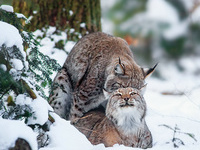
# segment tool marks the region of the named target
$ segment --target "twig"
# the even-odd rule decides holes
[[[79,118],[72,119],[74,120],[71,122],[77,122],[79,120],[87,118],[93,115],[92,114]]]
[[[82,127],[80,127],[76,126],[76,128],[82,129],[87,131],[91,131],[97,133],[98,133],[98,132],[91,129],[86,128]]]

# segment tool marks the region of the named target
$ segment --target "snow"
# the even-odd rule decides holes
[[[28,124],[38,124],[43,125],[48,119],[48,113],[50,110],[53,111],[51,107],[48,105],[47,101],[41,98],[37,98],[36,100],[35,98],[30,106],[33,108],[34,113],[34,117],[33,119],[28,121]],[[34,119],[35,118],[37,119]]]
[[[42,98],[38,95],[37,94],[37,98],[33,100],[29,97],[26,96],[22,94],[21,94],[17,96],[16,100],[16,104],[22,105],[26,105],[31,107],[33,112],[33,116],[29,118],[27,125],[28,124],[38,124],[43,125],[48,119],[48,113],[49,111],[53,111],[53,110],[49,105],[47,101]]]
[[[80,26],[80,27],[85,28],[86,26],[86,24],[85,23],[81,23]]]
[[[180,19],[177,11],[170,3],[165,0],[148,0],[146,6],[146,10],[143,12],[139,13],[132,18],[121,23],[119,28],[123,31],[123,30],[127,32],[128,31],[132,33],[138,33],[136,32],[142,29],[142,35],[146,35],[148,32],[153,30],[155,35],[159,30],[158,29],[158,23],[163,23],[167,25],[169,25],[164,28],[160,29],[159,35],[160,34],[162,34],[165,38],[169,39],[173,39],[177,38],[186,34],[186,30],[188,27],[190,22],[192,21],[197,22],[199,23],[200,19],[199,14],[199,6],[195,11],[195,12],[190,14],[191,18],[183,20]],[[114,26],[113,22],[112,24],[110,17],[109,20],[106,13],[104,16],[104,11],[107,11],[108,9],[112,9],[113,3],[116,3],[112,0],[108,2],[107,0],[103,0],[101,1],[102,9],[102,17],[103,15],[102,22],[102,29],[107,33],[112,33]],[[188,10],[188,12],[192,9],[194,1],[195,0],[182,0]],[[118,15],[125,15],[122,13],[118,13],[120,14],[115,14],[115,16]],[[129,7],[128,4],[127,7]]]
[[[16,99],[16,104],[23,105],[30,105],[32,101],[32,99],[31,98],[26,96],[22,94],[21,94],[17,96]]]
[[[193,13],[191,16],[191,20],[194,22],[195,22],[199,23],[200,21],[200,15],[199,17],[200,11],[200,7],[198,7]]]
[[[25,139],[30,145],[30,147],[34,150],[38,149],[37,148],[36,135],[37,134],[33,132],[33,130],[21,121],[15,120],[8,120],[0,118],[0,150],[5,150],[11,147],[14,147],[16,141],[18,137],[19,138]]]
[[[200,59],[198,58],[187,56],[189,57],[180,60],[180,63],[182,67],[186,70],[186,73],[194,73],[198,70],[200,69]]]
[[[106,33],[111,34],[113,33],[114,25],[110,20],[111,19],[107,19],[106,17],[103,16],[107,16],[106,12],[110,9],[111,9],[111,8],[115,2],[115,0],[108,0],[110,1],[106,0],[101,0],[102,16],[101,21],[102,27],[102,31],[104,31]]]
[[[150,19],[158,21],[158,20],[164,22],[176,23],[178,19],[178,17],[177,13],[173,7],[168,3],[164,0],[149,0],[147,6],[147,15],[149,19],[150,17]],[[156,10],[155,8],[156,6]]]
[[[14,12],[13,7],[9,5],[2,5],[1,4],[0,9],[2,9],[8,12]]]
[[[69,32],[72,33],[75,31],[74,27],[73,29],[72,27]]]
[[[71,9],[69,12],[70,16],[74,15],[73,14],[73,11]]]
[[[44,55],[48,55],[51,59],[55,59],[61,66],[63,65],[67,57],[67,55],[66,53],[70,52],[73,47],[75,44],[75,42],[71,41],[67,41],[67,34],[64,32],[63,31],[58,35],[53,34],[56,30],[56,28],[54,27],[49,27],[46,31],[47,36],[40,41],[41,46],[39,47],[39,51],[43,53]],[[56,48],[55,47],[55,43],[61,41],[62,39],[64,44],[64,48],[63,50]],[[33,33],[35,37],[43,37],[44,32],[40,30],[37,30]],[[72,29],[71,28],[70,32],[73,31],[73,32],[76,30]]]
[[[154,21],[166,23],[170,25],[163,33],[165,37],[165,38],[170,39],[174,39],[185,34],[185,32],[188,26],[188,21],[180,21],[177,11],[166,1],[164,0],[149,0],[147,3],[147,10],[145,13],[145,17],[151,20],[152,21]]]
[[[19,13],[15,13],[17,16],[17,18],[22,18],[27,19],[23,14]]]
[[[92,149],[93,146],[91,144],[83,134],[80,134],[80,133],[76,128],[71,125],[70,126],[70,122],[60,118],[59,116],[53,113],[51,113],[52,117],[55,119],[55,123],[50,127],[50,131],[48,133],[50,139],[50,143],[46,148],[42,148],[39,150],[51,150],[58,149],[62,150],[65,149],[76,150],[85,149],[89,150]]]
[[[7,69],[6,65],[2,64],[0,64],[0,68],[4,71],[8,70]]]
[[[21,60],[19,59],[11,59],[10,62],[13,68],[15,68],[17,70],[22,70],[23,68],[23,64]]]
[[[29,16],[25,22],[26,24],[30,23],[32,18],[33,18],[33,16]]]
[[[4,46],[9,47],[13,47],[15,45],[19,50],[23,58],[24,63],[23,65],[22,61],[16,58],[11,59],[10,62],[13,68],[14,69],[18,70],[22,70],[25,66],[25,69],[28,69],[28,63],[25,59],[26,57],[26,53],[24,51],[23,47],[23,43],[21,35],[19,33],[18,29],[12,25],[9,24],[5,22],[0,21],[0,47],[4,45]]]
[[[70,41],[68,41],[65,46],[66,51],[69,52],[70,52],[73,47],[74,47],[75,43],[76,42]]]
[[[37,14],[37,11],[35,10],[34,9],[33,14]]]
[[[19,51],[23,54],[24,58],[26,55],[23,49],[23,45],[22,45],[23,43],[21,35],[19,33],[18,29],[11,25],[5,22],[0,21],[0,46],[4,45],[4,44],[8,47],[13,47],[11,46],[15,45],[21,50]]]
[[[10,74],[16,79],[18,79],[17,74],[17,70],[13,68],[11,68],[9,72],[9,74]]]

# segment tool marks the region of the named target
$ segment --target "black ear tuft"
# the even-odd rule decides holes
[[[143,73],[144,77],[145,78],[153,73],[158,64],[158,63],[152,68],[142,68]]]
[[[119,63],[121,66],[121,61],[119,56]]]

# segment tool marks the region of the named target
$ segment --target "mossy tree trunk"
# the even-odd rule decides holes
[[[13,2],[13,6],[16,12],[22,13],[26,15],[26,17],[28,17],[32,16],[31,23],[31,24],[27,27],[29,31],[35,31],[33,30],[44,28],[42,27],[54,26],[59,30],[66,31],[68,35],[68,40],[76,40],[78,39],[78,35],[84,35],[88,33],[99,31],[101,31],[101,15],[100,0],[14,0]]]

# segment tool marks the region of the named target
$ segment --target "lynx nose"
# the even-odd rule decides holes
[[[123,99],[126,101],[128,101],[130,99],[127,97]]]

